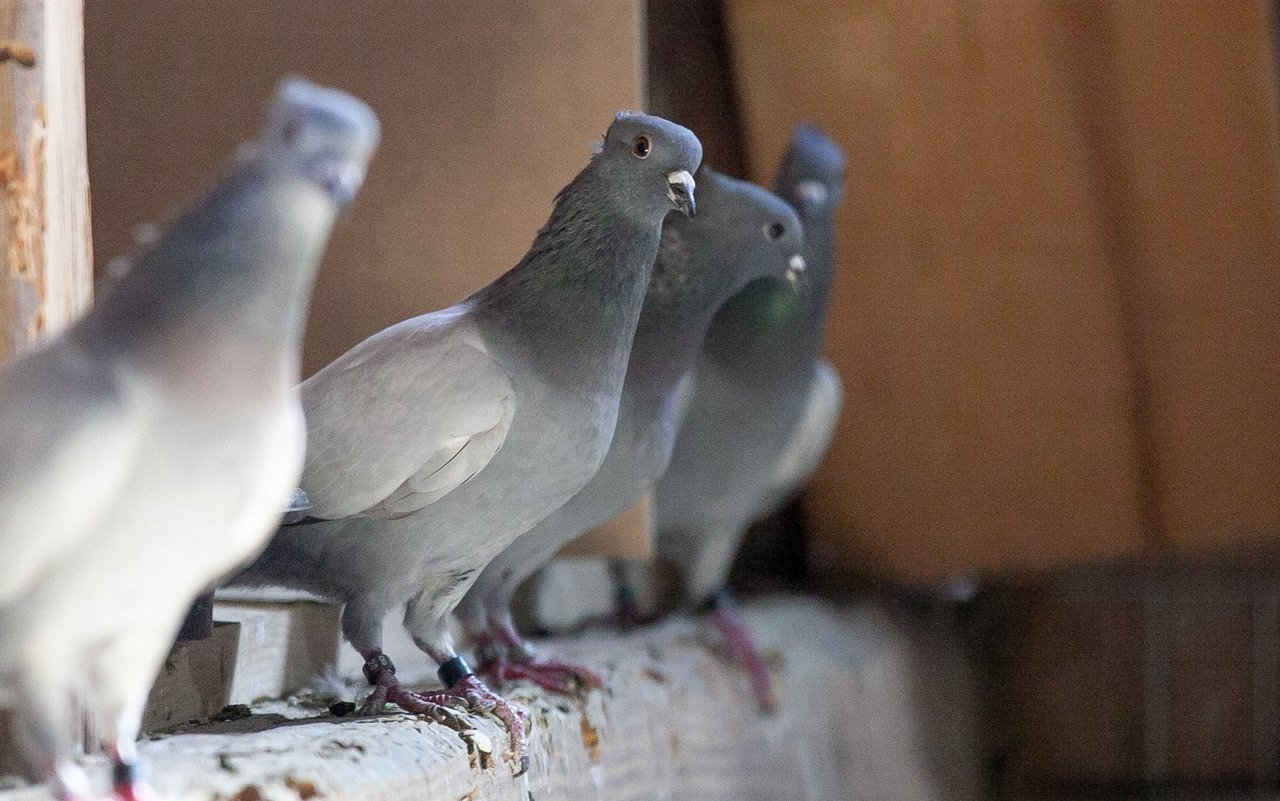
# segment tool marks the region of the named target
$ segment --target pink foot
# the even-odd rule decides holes
[[[122,785],[117,785],[114,789],[112,795],[112,801],[159,801],[159,796],[149,785],[139,782],[133,782]]]
[[[113,784],[112,801],[159,801],[159,796],[151,787],[140,779],[137,764],[131,761],[125,761],[115,755],[119,751],[109,747],[108,751],[113,754]]]
[[[364,670],[374,688],[359,711],[363,715],[377,715],[390,701],[411,714],[422,715],[459,731],[473,727],[459,714],[459,708],[481,713],[490,713],[502,722],[509,735],[512,756],[519,766],[515,776],[520,776],[528,770],[529,762],[525,714],[480,682],[460,658],[445,665],[462,674],[442,692],[417,693],[404,689],[395,677],[395,667],[385,655],[376,654],[367,660]]]
[[[527,680],[552,693],[571,694],[592,688],[603,689],[605,684],[601,676],[589,668],[557,660],[532,659],[527,661],[517,659],[500,658],[483,663],[480,669],[486,676],[499,683]]]
[[[728,591],[724,590],[718,593],[712,600],[711,620],[725,637],[735,661],[748,672],[759,709],[764,715],[773,715],[777,710],[777,703],[768,669],[756,646],[748,628],[738,613],[737,607]]]
[[[470,710],[491,713],[500,720],[508,732],[512,757],[519,766],[515,776],[523,775],[529,768],[529,760],[526,730],[527,717],[523,711],[512,705],[481,682],[473,673],[460,679],[444,691],[419,696],[427,702],[443,706],[461,698]]]

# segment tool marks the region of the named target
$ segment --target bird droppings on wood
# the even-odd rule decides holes
[[[213,722],[226,722],[245,719],[251,717],[253,713],[250,707],[245,704],[232,704],[224,707],[219,711],[209,716],[209,720]]]
[[[336,717],[345,717],[353,713],[357,708],[355,702],[345,701],[332,703],[328,708],[329,713]]]

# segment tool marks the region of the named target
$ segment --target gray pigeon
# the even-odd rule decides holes
[[[447,625],[449,615],[485,565],[507,545],[577,493],[599,467],[612,438],[626,362],[667,211],[693,212],[693,174],[701,159],[701,144],[688,130],[656,117],[619,113],[590,162],[557,197],[549,220],[517,267],[455,306],[407,320],[372,336],[304,382],[301,389],[310,443],[301,487],[310,498],[311,524],[282,528],[259,560],[233,582],[242,585],[279,585],[308,591],[345,603],[342,631],[366,660],[365,675],[375,687],[361,711],[374,714],[389,700],[405,710],[450,719],[447,703],[455,697],[500,716],[510,733],[512,753],[523,773],[528,761],[524,726],[511,706],[479,681],[456,651]],[[404,691],[381,644],[384,615],[405,606],[404,624],[418,646],[438,664],[445,692],[427,695]]]
[[[210,195],[176,219],[93,309],[66,332],[0,370],[0,672],[0,701],[16,710],[20,744],[35,773],[55,780],[63,797],[89,798],[89,785],[73,758],[78,738],[75,702],[114,728],[106,749],[115,762],[116,798],[127,801],[137,797],[135,740],[147,695],[192,598],[252,556],[265,544],[302,468],[304,427],[296,392],[302,335],[310,289],[333,222],[359,187],[378,138],[377,120],[363,103],[339,92],[294,79],[281,83],[257,147],[240,153]]]
[[[824,325],[834,270],[834,215],[843,193],[845,158],[839,147],[815,127],[797,126],[775,181],[775,191],[795,207],[805,228],[805,257],[808,267],[799,293],[758,281],[729,301],[714,318],[692,376],[687,405],[669,468],[655,488],[654,509],[658,555],[678,568],[689,603],[711,602],[713,620],[723,629],[732,649],[751,673],[758,701],[766,711],[775,706],[767,672],[723,585],[747,526],[777,508],[805,483],[829,445],[841,404],[840,378],[822,354]]]
[[[778,197],[750,183],[723,176],[704,166],[696,173],[700,214],[692,218],[669,215],[631,351],[613,440],[605,460],[590,482],[561,508],[514,541],[485,568],[460,605],[459,614],[491,674],[503,680],[527,678],[550,690],[566,690],[576,683],[601,683],[591,671],[556,661],[535,660],[533,649],[514,629],[509,609],[510,598],[520,583],[548,561],[569,541],[620,513],[647,492],[666,467],[676,431],[678,387],[696,355],[712,316],[725,300],[752,280],[772,275],[781,287],[784,276],[794,282],[802,268],[800,223],[791,207]]]

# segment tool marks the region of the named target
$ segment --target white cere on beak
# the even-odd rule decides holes
[[[818,181],[810,180],[806,180],[797,185],[796,191],[798,197],[802,202],[816,205],[820,205],[826,202],[829,197],[829,191],[827,187]]]
[[[340,209],[344,209],[351,203],[364,181],[366,170],[363,163],[342,159],[326,159],[315,165],[316,176],[327,189]]]
[[[799,254],[794,254],[790,259],[788,263],[788,269],[786,273],[786,279],[794,288],[799,278],[806,268],[806,263],[803,257]]]
[[[687,215],[692,216],[695,212],[694,192],[695,188],[695,183],[691,174],[685,170],[679,170],[667,174],[668,187],[667,194],[673,205]]]

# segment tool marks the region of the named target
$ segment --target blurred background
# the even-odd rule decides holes
[[[980,754],[994,797],[1122,797],[1137,793],[1220,798],[1280,792],[1280,456],[1280,177],[1277,173],[1276,23],[1271,2],[1233,0],[933,0],[929,2],[710,0],[253,1],[87,0],[85,28],[87,104],[95,261],[99,274],[196,188],[250,128],[281,73],[295,73],[357,93],[376,109],[385,138],[364,190],[333,238],[311,312],[305,369],[310,373],[382,326],[459,299],[514,265],[617,108],[642,108],[689,125],[702,139],[710,165],[767,183],[796,121],[815,121],[836,136],[850,157],[827,349],[844,380],[845,406],[835,445],[805,497],[754,533],[734,574],[739,585],[885,597],[913,622],[961,641],[980,678]]]

